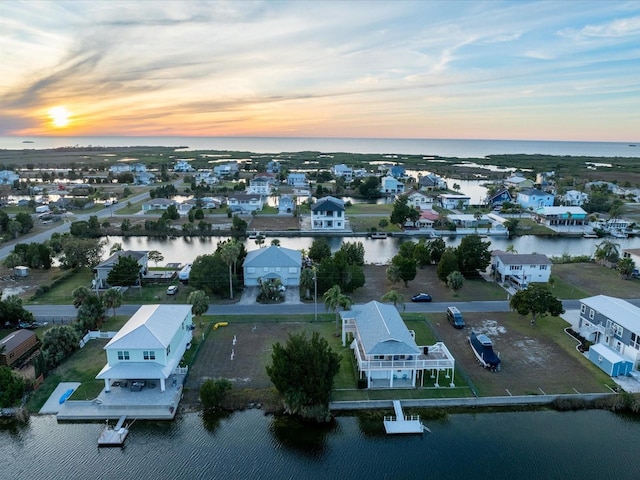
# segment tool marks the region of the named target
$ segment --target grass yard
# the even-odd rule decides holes
[[[31,304],[37,304],[46,305],[51,304],[56,305],[72,303],[72,292],[78,287],[82,286],[91,288],[91,283],[94,278],[92,270],[88,268],[84,268],[68,275],[60,274],[60,280],[56,281],[54,276],[49,282],[39,284],[52,286],[47,292],[35,298],[29,298],[26,303]],[[49,270],[53,273],[54,269]]]
[[[371,231],[374,227],[377,231],[384,232],[400,232],[401,230],[397,225],[389,224],[385,227],[380,227],[379,222],[385,219],[388,223],[389,217],[387,216],[352,216],[348,216],[348,222],[352,231],[359,232]]]
[[[560,298],[583,298],[589,296],[601,294],[623,298],[636,298],[640,289],[640,279],[623,280],[615,270],[593,263],[573,263],[571,264],[553,264],[552,269],[552,275],[556,280],[556,285],[552,290],[554,294]]]
[[[393,209],[393,204],[374,204],[360,203],[356,203],[346,207],[345,212],[347,216],[351,215],[368,214],[383,214],[388,220],[390,216]]]

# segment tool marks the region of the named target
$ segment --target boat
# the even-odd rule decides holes
[[[590,233],[585,232],[584,234],[583,232],[583,238],[599,238],[597,234],[592,232]]]
[[[477,334],[472,331],[468,339],[472,349],[476,357],[482,366],[492,371],[499,371],[501,362],[500,358],[493,350],[493,344],[489,337],[484,334]]]
[[[190,262],[189,264],[187,264],[182,268],[178,274],[178,277],[180,281],[184,283],[188,282],[192,265]]]
[[[59,404],[62,404],[73,394],[74,390],[73,388],[70,388],[62,394],[59,400]]]
[[[372,232],[370,236],[371,239],[386,239],[388,236],[386,232]]]
[[[616,238],[628,238],[628,234],[627,233],[620,230],[617,230],[613,229],[615,230],[610,230],[609,233],[612,236]]]

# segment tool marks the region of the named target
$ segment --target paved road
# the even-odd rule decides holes
[[[210,305],[206,315],[235,315],[239,316],[272,315],[315,314],[316,310],[316,304],[291,304],[263,305],[259,304],[247,305],[234,304],[230,305]],[[446,308],[453,303],[464,312],[506,312],[510,310],[508,301],[473,301],[469,302],[443,302],[421,303],[406,303],[405,313],[430,313],[445,312]],[[38,321],[45,321],[66,322],[76,317],[77,311],[72,305],[27,305],[25,308],[32,312]],[[118,315],[132,315],[141,305],[125,305],[116,310]],[[579,308],[579,300],[564,300],[563,305],[566,310],[574,310]],[[317,303],[317,314],[327,313],[323,303]],[[636,305],[640,306],[640,300],[630,300]]]

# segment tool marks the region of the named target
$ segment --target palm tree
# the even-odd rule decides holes
[[[619,257],[619,244],[607,239],[605,239],[600,243],[596,245],[596,249],[594,254],[594,258],[601,264],[604,265],[605,262],[616,262]]]
[[[73,305],[78,308],[85,302],[88,297],[93,295],[93,292],[89,288],[80,286],[74,289],[72,293]]]
[[[381,297],[382,302],[389,302],[393,303],[394,307],[399,307],[397,306],[401,304],[403,312],[405,310],[404,295],[400,293],[395,290],[390,290]]]
[[[635,268],[635,263],[630,257],[626,257],[619,260],[616,268],[620,275],[622,279],[627,280],[629,279],[632,273]]]
[[[339,336],[339,309],[341,308],[348,311],[352,304],[351,298],[346,295],[342,294],[339,284],[334,286],[327,290],[323,295],[325,306],[327,309],[334,312],[336,316],[336,336]]]
[[[515,254],[517,254],[518,253],[514,245],[513,244],[509,244],[511,245],[508,245],[505,251],[508,253]]]
[[[393,263],[392,262],[386,270],[386,274],[387,278],[392,284],[396,284],[402,280],[401,275],[400,268],[397,264]]]
[[[116,243],[113,244],[110,249],[110,255],[113,255],[115,252],[124,250],[123,249],[121,243],[116,242]]]
[[[187,299],[187,302],[192,305],[192,311],[194,315],[199,316],[205,314],[209,307],[209,297],[201,290],[197,290],[190,293]]]
[[[230,299],[233,299],[233,282],[232,267],[237,260],[240,254],[240,244],[236,241],[229,241],[223,245],[220,251],[220,254],[224,262],[228,265],[229,271],[229,279],[230,295]]]
[[[103,298],[103,304],[108,310],[109,308],[113,309],[113,317],[115,318],[116,313],[116,309],[122,305],[123,301],[123,295],[119,288],[110,288],[104,293]]]
[[[300,287],[305,290],[305,294],[304,298],[308,300],[311,296],[310,291],[315,286],[316,278],[316,273],[314,269],[310,268],[306,268],[301,271],[300,282]]]

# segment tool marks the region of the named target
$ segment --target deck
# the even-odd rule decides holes
[[[119,419],[115,427],[105,426],[99,437],[98,442],[98,447],[122,447],[128,435],[129,430],[124,424],[127,416],[123,415]]]
[[[384,416],[384,426],[387,434],[423,433],[427,428],[421,423],[419,416],[404,416],[401,405],[400,400],[394,400],[393,405],[395,412],[395,417],[391,416]]]

